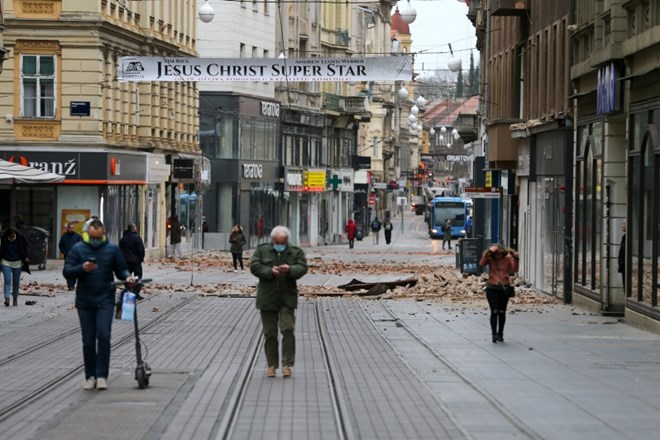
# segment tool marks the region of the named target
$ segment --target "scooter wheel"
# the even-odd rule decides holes
[[[144,367],[137,367],[136,370],[135,377],[138,383],[138,386],[140,389],[144,389],[148,387],[149,383],[149,376],[148,376],[146,371],[145,371]]]

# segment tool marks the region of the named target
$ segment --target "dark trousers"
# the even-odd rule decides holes
[[[109,369],[111,345],[111,328],[114,311],[114,305],[108,304],[98,308],[82,309],[77,309],[81,328],[83,347],[83,354],[85,369],[85,377],[107,378],[109,373]]]
[[[20,268],[13,268],[9,266],[2,265],[2,269],[4,280],[4,295],[5,299],[10,299],[10,292],[12,297],[17,298],[19,294],[20,280],[22,269]]]
[[[130,272],[136,277],[141,279],[143,275],[142,263],[140,262],[127,262],[127,266],[129,271]],[[137,296],[140,293],[142,285],[140,284],[139,284],[134,287],[133,294],[134,292]]]
[[[65,277],[65,278],[67,282],[67,287],[68,289],[72,289],[74,288],[77,281],[77,279],[74,275],[73,277]],[[66,260],[66,255],[64,255],[64,260]]]
[[[236,271],[238,267],[238,263],[240,263],[241,270],[244,270],[244,267],[242,253],[232,253],[233,265],[233,266]]]
[[[389,230],[385,229],[384,234],[386,242],[386,244],[390,244],[392,235],[392,231],[391,229]]]
[[[506,319],[506,309],[508,304],[509,298],[506,292],[498,286],[496,287],[486,287],[486,294],[491,312],[490,321],[492,333],[494,335],[502,335]]]
[[[448,243],[449,250],[450,249],[452,248],[451,243],[451,235],[447,234],[444,234],[443,236],[442,243],[442,247],[444,250],[445,244],[446,243]]]
[[[352,239],[347,240],[349,241],[349,249],[355,248],[354,247],[354,241],[356,240]]]
[[[261,310],[261,317],[265,342],[264,344],[267,362],[268,366],[277,368],[279,364],[278,327],[282,335],[282,367],[293,367],[295,362],[295,337],[294,333],[295,325],[295,310],[283,305],[276,311],[269,311]]]

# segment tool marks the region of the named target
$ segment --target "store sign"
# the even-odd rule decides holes
[[[146,167],[146,178],[148,183],[159,183],[168,181],[171,173],[171,169],[170,165],[166,163],[165,155],[150,154],[147,156]]]
[[[502,192],[502,187],[469,187],[465,189],[466,194],[473,199],[499,199]]]
[[[269,117],[278,118],[280,117],[280,103],[261,101],[261,115]]]
[[[70,155],[55,153],[46,153],[40,154],[27,153],[23,154],[17,154],[9,156],[7,160],[10,162],[19,164],[42,170],[43,171],[65,176],[66,177],[72,177],[78,175],[78,159],[77,155]]]
[[[121,174],[121,160],[115,157],[111,157],[110,160],[110,175],[113,176],[120,176]]]
[[[315,192],[322,191],[326,191],[326,170],[304,170],[304,187],[305,191]]]
[[[618,101],[617,97],[618,87],[618,76],[614,63],[611,64],[603,68],[599,69],[597,80],[597,114],[606,114],[618,110]]]
[[[71,101],[70,106],[70,116],[90,116],[90,101]]]
[[[173,177],[176,179],[193,179],[194,175],[194,159],[173,159]]]
[[[242,175],[244,179],[263,179],[263,164],[242,164],[243,170]]]
[[[339,170],[339,174],[341,182],[339,186],[339,191],[344,192],[353,192],[354,188],[354,170],[341,169],[343,170]]]
[[[471,161],[470,156],[466,155],[447,155],[447,161],[452,162],[464,162],[466,163]]]
[[[353,169],[356,170],[367,170],[371,168],[371,157],[369,156],[361,156],[353,155],[352,160]]]
[[[285,169],[285,191],[300,192],[304,191],[303,171],[294,169]]]

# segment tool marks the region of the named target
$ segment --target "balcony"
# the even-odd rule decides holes
[[[344,96],[327,93],[323,93],[323,108],[326,110],[341,113],[360,114],[367,113],[368,109],[365,97],[363,96]]]
[[[527,13],[528,5],[529,0],[493,0],[491,16],[521,16]]]
[[[469,143],[478,139],[478,129],[479,125],[478,116],[475,114],[459,114],[455,121],[454,126],[465,143]]]
[[[338,29],[336,31],[336,45],[346,47],[348,47],[350,43],[351,39],[350,35],[348,30]]]

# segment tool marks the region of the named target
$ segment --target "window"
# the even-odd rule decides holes
[[[239,50],[239,58],[244,58],[245,56],[245,45],[244,43],[240,43]]]
[[[21,89],[22,103],[21,116],[29,118],[55,118],[55,55],[21,55]]]

